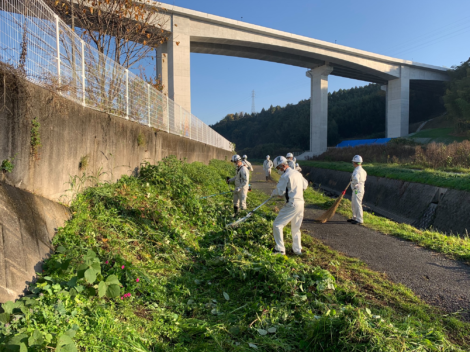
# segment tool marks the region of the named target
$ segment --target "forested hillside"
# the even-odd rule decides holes
[[[236,148],[239,153],[247,154],[251,157],[263,157],[267,154],[283,154],[288,151],[303,151],[309,149],[309,117],[310,111],[309,100],[303,100],[296,104],[289,104],[284,107],[272,106],[267,110],[263,109],[260,113],[252,114],[237,113],[228,115],[212,127],[225,137],[236,144]],[[337,91],[329,94],[328,131],[328,145],[335,145],[344,139],[357,138],[376,138],[385,136],[385,92],[380,89],[380,85],[370,83],[368,86]],[[442,98],[427,92],[412,91],[410,95],[410,123],[419,122],[444,111]]]

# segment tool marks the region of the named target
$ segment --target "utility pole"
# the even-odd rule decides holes
[[[255,92],[253,89],[252,94],[252,111],[251,111],[253,115],[256,111],[255,106]]]

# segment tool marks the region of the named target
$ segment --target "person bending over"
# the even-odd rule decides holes
[[[276,245],[273,251],[276,254],[285,254],[285,249],[283,235],[283,228],[291,221],[292,242],[293,252],[297,255],[302,255],[301,238],[301,234],[300,229],[304,214],[304,201],[303,192],[308,188],[308,183],[301,173],[288,166],[288,162],[286,158],[282,156],[277,156],[274,161],[274,167],[282,173],[282,175],[276,187],[272,192],[272,196],[284,196],[286,200],[286,204],[280,211],[273,224],[273,234]]]

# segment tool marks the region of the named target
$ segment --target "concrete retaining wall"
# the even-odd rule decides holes
[[[51,253],[51,241],[56,232],[57,228],[63,226],[70,215],[68,208],[60,204],[0,182],[0,302],[12,300],[24,291],[28,282],[33,280],[36,272],[40,272],[42,261]]]
[[[123,175],[129,175],[138,170],[142,162],[154,163],[169,155],[175,155],[180,159],[186,158],[188,162],[199,161],[207,163],[213,158],[230,160],[230,152],[188,139],[150,128],[143,125],[89,109],[53,94],[47,90],[28,83],[29,96],[26,103],[23,98],[15,97],[15,92],[10,92],[7,107],[0,112],[0,161],[13,157],[15,166],[13,172],[1,176],[4,182],[53,200],[59,200],[70,187],[70,178],[84,173],[89,176],[101,175],[100,180],[114,181]],[[39,133],[41,145],[36,156],[31,152],[31,127],[33,118],[37,118],[40,124]],[[31,113],[24,117],[25,104],[30,106]]]
[[[468,192],[436,187],[428,185],[372,176],[368,176],[366,183],[363,203],[373,211],[397,221],[410,224],[422,228],[433,228],[446,233],[465,234],[466,230],[470,231],[470,193]],[[340,194],[349,182],[351,174],[347,172],[326,169],[303,167],[303,172],[307,179],[318,185],[325,190]],[[351,194],[350,188],[346,194],[350,200]]]

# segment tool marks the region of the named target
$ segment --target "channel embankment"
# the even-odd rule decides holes
[[[179,159],[185,159],[189,162],[199,161],[207,164],[212,159],[228,160],[232,153],[228,151],[190,139],[160,131],[137,123],[84,107],[47,90],[29,83],[19,81],[6,87],[0,74],[0,91],[4,92],[0,116],[0,163],[7,161],[0,171],[0,303],[15,298],[25,290],[27,282],[33,280],[43,261],[51,251],[51,241],[57,230],[69,217],[68,209],[56,201],[68,204],[74,194],[86,187],[103,181],[114,182],[122,176],[137,174],[142,163],[148,162],[153,164],[170,155],[174,155]]]
[[[465,235],[470,229],[470,193],[468,192],[422,184],[373,176],[368,176],[366,183],[363,204],[372,211],[396,221],[413,225],[419,228],[431,228],[450,234],[456,234]],[[326,191],[336,194],[341,193],[349,182],[351,176],[348,172],[310,167],[303,167],[303,174],[307,179]],[[351,189],[347,190],[346,197],[351,197]]]
[[[70,213],[67,207],[47,199],[19,189],[4,183],[0,181],[0,302],[5,302],[14,299],[24,291],[28,282],[33,281],[36,273],[41,271],[42,262],[52,251],[51,241],[58,228],[62,226],[69,217]]]
[[[114,182],[123,175],[136,174],[143,162],[155,163],[170,155],[174,155],[179,159],[185,159],[189,162],[199,161],[207,164],[212,159],[230,160],[232,152],[187,138],[148,127],[142,124],[84,107],[36,85],[29,83],[22,83],[25,87],[21,92],[9,91],[4,105],[0,112],[0,161],[13,158],[14,167],[12,172],[0,175],[0,180],[49,199],[66,201],[63,196],[73,185],[81,184],[86,178],[95,177],[102,181]],[[2,83],[0,78],[0,91],[3,91]]]

